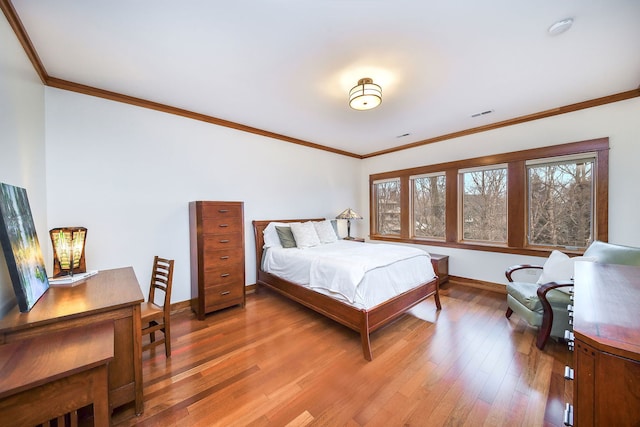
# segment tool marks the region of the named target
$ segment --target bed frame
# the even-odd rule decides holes
[[[253,225],[256,244],[256,285],[269,288],[315,311],[360,333],[364,358],[369,361],[373,359],[371,348],[370,333],[386,325],[420,302],[433,295],[438,310],[441,309],[438,281],[437,277],[431,281],[420,285],[370,309],[359,309],[320,293],[277,277],[261,270],[264,241],[263,231],[270,222],[290,222],[321,221],[325,218],[318,218],[314,219],[264,220],[254,220]]]

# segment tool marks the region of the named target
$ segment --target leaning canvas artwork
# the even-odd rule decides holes
[[[47,290],[49,285],[43,258],[25,189],[0,182],[0,240],[20,311],[27,313]]]

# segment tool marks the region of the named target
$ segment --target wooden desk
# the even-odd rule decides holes
[[[117,269],[101,271],[96,275],[88,278],[85,282],[69,288],[53,287],[48,290],[28,313],[20,313],[17,306],[0,320],[0,345],[26,339],[43,337],[52,333],[73,328],[90,326],[106,321],[114,322],[114,359],[109,365],[109,400],[111,409],[135,400],[135,408],[137,415],[143,412],[141,353],[141,333],[140,304],[144,299],[134,272],[131,267]]]
[[[81,327],[27,340],[22,340],[0,346],[0,421],[4,427],[36,425],[70,414],[77,423],[77,410],[93,403],[94,413],[94,424],[99,427],[111,425],[108,398],[108,376],[107,363],[113,359],[114,353],[113,347],[114,335],[113,322],[108,321],[89,327]]]
[[[574,294],[574,330],[575,344],[573,368],[575,372],[573,413],[575,426],[640,426],[640,316],[638,312],[640,305],[640,267],[586,262],[576,262]]]

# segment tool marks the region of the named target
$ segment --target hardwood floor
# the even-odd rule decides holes
[[[136,418],[132,406],[115,410],[112,420],[115,426],[248,426],[562,426],[563,403],[572,398],[570,387],[565,387],[564,367],[571,358],[565,344],[550,341],[543,353],[535,347],[535,331],[515,316],[505,319],[506,299],[504,295],[462,286],[451,285],[441,291],[443,310],[437,313],[433,297],[418,305],[409,314],[371,335],[374,361],[368,362],[363,358],[358,334],[268,290],[248,295],[245,309],[233,308],[207,316],[204,321],[199,321],[187,310],[172,316],[172,358],[166,359],[161,348],[143,353],[144,414]]]

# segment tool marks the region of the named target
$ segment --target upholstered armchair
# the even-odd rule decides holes
[[[582,260],[603,263],[640,266],[640,248],[612,244],[599,241],[594,241],[587,249],[582,257],[575,257],[570,259],[565,255],[557,251],[553,252],[544,266],[524,264],[513,266],[506,269],[505,274],[508,281],[507,288],[507,301],[508,307],[505,315],[508,319],[514,311],[531,325],[539,328],[536,345],[539,349],[543,350],[549,336],[564,338],[564,332],[568,327],[569,316],[567,307],[571,302],[573,267],[573,261]],[[529,269],[545,270],[537,283],[514,280],[514,273]]]
[[[539,349],[543,350],[549,336],[562,338],[567,327],[569,319],[567,306],[571,303],[570,291],[573,284],[572,280],[545,283],[541,284],[522,281],[514,281],[513,275],[518,271],[532,269],[544,269],[541,265],[521,264],[507,268],[505,274],[508,281],[507,288],[507,301],[508,307],[505,315],[509,319],[514,311],[530,325],[539,328],[536,345]]]

